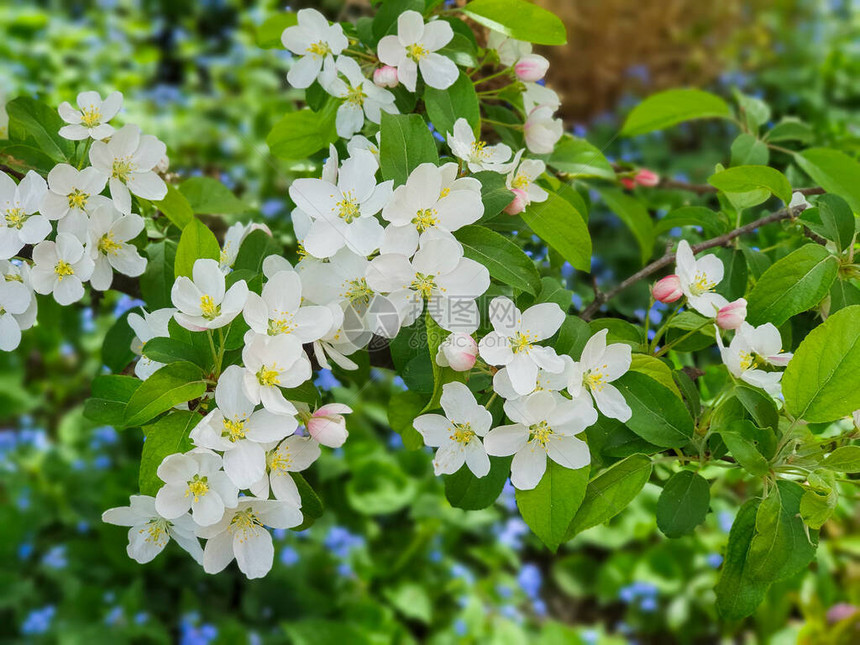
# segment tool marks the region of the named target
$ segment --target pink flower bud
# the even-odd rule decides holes
[[[542,79],[548,70],[549,62],[546,58],[537,54],[529,54],[520,58],[514,66],[515,73],[519,80],[526,82],[536,82]]]
[[[640,169],[635,176],[635,182],[641,186],[650,187],[654,187],[658,185],[660,181],[659,175],[648,169]]]
[[[664,303],[671,303],[676,301],[682,297],[683,293],[678,275],[671,274],[656,282],[652,288],[652,294],[657,301]]]
[[[471,335],[461,332],[452,332],[438,348],[436,358],[436,363],[443,367],[450,367],[454,370],[459,372],[468,371],[474,366],[478,352],[477,344]]]
[[[380,87],[393,88],[399,84],[397,68],[386,65],[374,70],[373,77],[373,83]]]
[[[328,447],[335,448],[342,446],[348,435],[343,414],[351,413],[352,409],[343,404],[333,403],[322,406],[312,414],[306,425],[309,433],[319,443]]]
[[[618,180],[626,189],[631,190],[635,187],[635,183],[633,179],[628,177],[623,177]]]
[[[512,201],[503,211],[510,215],[515,215],[521,213],[527,206],[529,202],[527,193],[520,189],[514,188],[510,191],[514,193],[514,198]]]
[[[726,305],[719,310],[716,317],[717,324],[721,329],[730,330],[738,329],[745,320],[747,311],[747,301],[741,298]]]

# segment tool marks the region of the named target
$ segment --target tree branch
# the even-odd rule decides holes
[[[589,321],[603,304],[636,282],[651,275],[674,261],[675,257],[675,252],[668,252],[661,257],[627,278],[619,284],[606,292],[595,292],[595,298],[586,308],[580,316],[583,320]],[[704,250],[725,245],[733,239],[767,224],[796,217],[806,209],[806,205],[802,204],[790,208],[786,208],[766,216],[719,236],[692,246],[693,254]]]

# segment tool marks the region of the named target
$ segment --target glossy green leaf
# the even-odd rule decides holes
[[[571,179],[592,178],[606,179],[611,181],[615,181],[615,172],[612,166],[600,150],[584,139],[577,138],[567,135],[558,142],[547,163],[556,170],[572,175]]]
[[[219,261],[221,250],[217,240],[211,230],[196,218],[184,228],[177,248],[174,266],[174,273],[176,278],[183,276],[192,277],[193,264],[199,259],[211,259]]]
[[[563,45],[567,43],[564,23],[553,13],[526,0],[473,0],[462,8],[462,12],[480,24],[515,39],[543,45]]]
[[[171,222],[181,230],[190,222],[193,220],[194,210],[185,195],[173,186],[167,183],[167,193],[164,199],[153,203]]]
[[[478,97],[471,79],[461,70],[460,75],[453,85],[444,90],[440,90],[427,86],[424,92],[424,101],[428,116],[437,131],[444,135],[453,131],[454,123],[460,118],[464,118],[473,129],[478,127],[480,123],[480,113]]]
[[[547,547],[554,553],[564,540],[569,526],[581,504],[585,495],[590,469],[586,467],[574,470],[562,466],[548,458],[546,471],[538,485],[533,490],[516,490],[517,505],[524,521]]]
[[[786,177],[779,171],[768,166],[747,165],[728,168],[709,177],[708,182],[713,186],[726,193],[745,193],[761,189],[766,189],[787,204],[791,201],[791,186]]]
[[[393,115],[383,112],[381,118],[380,159],[382,175],[385,180],[394,180],[394,185],[398,186],[405,183],[408,176],[418,165],[428,162],[438,163],[438,154],[433,137],[421,116],[416,114],[400,115]]]
[[[491,459],[491,467],[489,473],[481,478],[476,477],[465,464],[459,471],[451,475],[445,476],[445,495],[450,504],[455,507],[467,510],[479,510],[491,506],[499,497],[510,474],[510,465],[513,457]]]
[[[304,159],[327,147],[337,139],[335,124],[336,103],[331,100],[324,109],[318,112],[307,109],[300,110],[288,113],[278,121],[267,136],[266,141],[273,156],[288,160]]]
[[[650,216],[644,205],[637,199],[616,189],[602,189],[600,193],[610,210],[621,219],[634,235],[640,250],[642,263],[646,263],[653,253],[654,243],[654,227]]]
[[[202,369],[188,362],[176,362],[164,366],[149,377],[134,393],[129,400],[125,410],[124,425],[131,427],[143,425],[160,414],[179,404],[201,397],[206,391]]]
[[[734,521],[730,532],[720,579],[715,589],[716,595],[716,606],[719,613],[725,620],[737,620],[752,614],[762,601],[769,586],[769,582],[761,582],[751,577],[748,571],[749,565],[748,559],[751,541],[755,532],[756,516],[760,502],[756,499],[750,499],[742,506]]]
[[[234,195],[224,184],[217,180],[209,177],[193,177],[181,183],[178,190],[184,195],[195,214],[227,215],[244,213],[249,210],[248,205]]]
[[[523,219],[530,229],[556,251],[575,268],[586,272],[590,270],[592,247],[591,239],[584,219],[568,201],[554,193],[550,192],[545,202],[532,202],[521,215]]]
[[[854,445],[847,445],[838,448],[826,456],[822,463],[822,466],[838,472],[849,473],[860,473],[860,446]]]
[[[830,193],[834,193],[844,198],[855,213],[860,212],[860,163],[853,158],[840,151],[826,148],[811,148],[795,154],[794,158],[798,165],[811,177],[814,182]]]
[[[621,132],[623,136],[635,136],[656,130],[661,130],[685,121],[706,118],[731,118],[730,108],[723,99],[713,94],[695,89],[674,89],[655,94],[647,98],[633,109],[626,119]]]
[[[455,232],[455,236],[463,246],[465,257],[475,260],[487,268],[492,278],[516,289],[536,295],[541,287],[540,276],[533,260],[526,255],[521,248],[507,238],[485,227],[473,225],[468,225]]]
[[[285,11],[279,11],[278,13],[267,18],[256,30],[255,38],[257,46],[264,49],[283,48],[281,37],[284,30],[289,27],[296,25],[298,21],[296,13]]]
[[[154,496],[163,484],[162,480],[157,475],[157,470],[164,458],[172,454],[186,452],[193,447],[189,437],[190,432],[203,417],[199,413],[188,411],[174,411],[152,424],[143,427],[145,438],[140,462],[139,485],[141,494]]]
[[[676,538],[693,532],[695,528],[704,521],[709,509],[710,499],[710,489],[707,481],[699,474],[688,470],[675,473],[665,484],[658,500],[656,511],[656,518],[658,527],[667,537]]]
[[[676,392],[644,374],[630,371],[612,383],[621,392],[633,412],[626,424],[629,428],[648,442],[664,447],[680,447],[688,444],[694,432],[693,421],[685,405]]]

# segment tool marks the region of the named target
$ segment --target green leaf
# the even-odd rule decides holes
[[[397,33],[397,22],[400,15],[405,11],[412,10],[423,14],[424,6],[422,0],[387,0],[381,4],[373,19],[373,36],[376,41],[387,35]]]
[[[583,500],[588,482],[589,468],[585,467],[574,470],[560,465],[548,458],[546,471],[538,485],[533,490],[516,490],[517,504],[523,519],[531,529],[550,551],[555,552],[560,544],[564,541],[568,528]]]
[[[385,180],[394,180],[395,187],[405,183],[408,176],[421,163],[438,163],[438,154],[433,137],[421,116],[416,114],[400,115],[393,115],[383,112],[381,117],[380,156],[381,171]]]
[[[310,527],[324,512],[324,504],[320,498],[301,473],[297,472],[290,472],[290,475],[293,479],[295,483],[301,499],[301,509],[303,516],[303,520],[301,524],[291,529],[298,532]]]
[[[249,206],[239,199],[221,182],[209,177],[193,177],[180,184],[179,191],[185,196],[194,214],[209,214],[226,215],[244,213],[249,210]]]
[[[221,250],[217,240],[211,230],[198,220],[194,219],[183,229],[177,249],[174,265],[174,273],[176,278],[183,276],[192,277],[193,264],[199,259],[212,259],[217,262],[220,257]]]
[[[135,334],[127,322],[129,312],[126,312],[118,319],[105,335],[101,350],[102,362],[114,373],[122,372],[136,356],[131,349],[131,344]]]
[[[656,518],[658,527],[667,537],[676,538],[693,532],[696,527],[704,521],[709,509],[710,499],[710,491],[708,483],[701,475],[692,471],[686,470],[675,474],[666,482],[657,503],[656,512]]]
[[[459,118],[465,118],[469,125],[474,129],[480,126],[480,114],[478,98],[473,83],[467,75],[461,71],[459,76],[455,83],[445,90],[440,90],[427,86],[424,92],[424,99],[427,115],[437,131],[443,135],[452,132],[455,121]]]
[[[830,293],[830,306],[829,313],[832,314],[846,307],[860,304],[860,290],[853,284],[847,280],[841,279],[837,279],[832,286]]]
[[[853,158],[840,151],[826,148],[811,148],[795,154],[795,161],[813,180],[817,184],[830,193],[834,193],[844,198],[850,206],[853,212],[860,212],[860,164]]]
[[[125,408],[128,401],[142,382],[135,377],[120,375],[99,375],[93,380],[91,390],[91,398],[86,400],[83,413],[83,417],[100,424],[122,426]]]
[[[506,207],[510,204],[515,195],[507,188],[504,176],[499,173],[488,171],[484,171],[473,174],[472,176],[480,181],[481,185],[481,196],[484,207],[484,213],[478,222],[485,222],[497,216]]]
[[[748,165],[766,165],[769,160],[769,150],[766,144],[751,134],[747,133],[742,133],[733,142],[731,146],[731,165],[736,167]]]
[[[789,140],[798,141],[805,144],[814,140],[814,134],[812,129],[808,124],[804,123],[793,117],[785,117],[768,132],[765,135],[764,140],[771,142],[787,141]]]
[[[167,194],[163,200],[152,202],[171,222],[181,230],[190,222],[192,221],[194,212],[191,205],[185,195],[170,184],[167,184]]]
[[[791,201],[791,186],[786,177],[776,169],[766,166],[747,165],[732,167],[712,175],[708,180],[711,185],[726,193],[746,193],[760,189],[766,189],[787,204]]]
[[[489,473],[481,478],[476,477],[469,468],[464,466],[454,474],[445,476],[445,495],[450,504],[455,507],[467,510],[479,510],[489,507],[497,500],[503,489],[510,472],[511,457],[491,459],[491,465]]]
[[[654,227],[650,216],[646,208],[639,200],[616,189],[600,189],[600,193],[610,210],[618,216],[632,232],[640,248],[642,263],[646,263],[653,253],[654,241]]]
[[[444,47],[437,51],[438,54],[445,56],[454,61],[458,66],[471,68],[477,66],[476,48],[472,40],[455,30],[454,36]]]
[[[533,261],[523,252],[521,248],[507,238],[485,227],[473,225],[468,225],[455,232],[455,236],[463,246],[465,257],[475,260],[487,268],[492,277],[507,285],[536,296],[541,288],[541,279]]]
[[[186,452],[193,447],[189,437],[190,432],[202,418],[199,413],[188,411],[174,411],[154,423],[143,428],[146,439],[144,443],[140,461],[139,484],[141,494],[154,496],[164,483],[157,475],[157,470],[164,458],[172,454]]]
[[[406,450],[416,450],[424,446],[423,438],[413,426],[413,420],[420,415],[426,404],[426,397],[414,391],[409,390],[401,392],[397,392],[391,395],[388,410],[388,418],[390,427],[401,435]]]
[[[429,306],[425,316],[425,325],[428,356],[432,371],[434,384],[432,396],[423,409],[421,413],[437,408],[441,398],[444,384],[453,381],[466,382],[466,373],[456,371],[448,367],[439,366],[435,359],[440,345],[448,335],[431,316]]]
[[[263,261],[270,255],[276,255],[280,253],[280,248],[271,235],[262,230],[254,230],[249,233],[242,242],[233,265],[234,271],[246,270],[256,274],[261,272]]]
[[[29,140],[32,145],[14,141],[0,140],[0,158],[3,164],[24,174],[32,168],[41,174],[46,175],[51,171],[57,162],[36,146],[33,139]]]
[[[129,427],[140,426],[177,405],[201,397],[206,391],[206,385],[203,379],[203,372],[199,367],[187,362],[176,362],[164,366],[149,377],[131,396],[125,410],[124,425]]]
[[[735,395],[760,428],[770,428],[774,431],[778,431],[779,415],[773,398],[765,394],[761,390],[743,385],[737,385],[734,391]],[[776,446],[771,446],[766,450],[762,450],[762,454],[769,458],[772,456],[772,450]]]
[[[661,130],[685,121],[706,118],[731,118],[730,108],[722,98],[704,91],[693,89],[675,89],[654,94],[635,107],[628,116],[621,131],[621,135],[630,137],[657,130]]]
[[[547,163],[557,170],[572,175],[574,179],[585,178],[597,178],[615,181],[615,172],[612,166],[600,150],[584,139],[576,138],[566,134],[557,144]]]
[[[321,111],[315,112],[309,109],[300,110],[288,113],[279,121],[275,125],[267,136],[266,141],[273,156],[281,159],[290,160],[304,159],[325,148],[331,143],[337,140],[335,125],[335,117],[337,105],[336,101],[329,101]]]
[[[461,11],[478,23],[515,39],[543,45],[563,45],[567,43],[564,23],[553,13],[525,0],[474,0],[463,7]]]
[[[823,467],[840,472],[847,473],[856,473],[860,472],[860,446],[854,445],[847,445],[838,448],[829,454],[825,458],[822,463]]]
[[[742,506],[733,523],[730,533],[720,580],[715,589],[717,610],[725,620],[738,620],[753,613],[765,596],[769,583],[757,581],[750,576],[748,570],[748,556],[755,529],[757,511],[760,502],[756,499],[750,499]]]
[[[672,369],[663,361],[651,355],[645,354],[633,353],[631,359],[630,371],[638,372],[646,375],[672,391],[677,396],[681,399],[681,393],[676,384],[673,378]]]
[[[432,620],[432,613],[433,605],[428,591],[422,583],[407,580],[392,586],[386,586],[383,590],[383,595],[400,614],[409,619],[426,624],[430,624]]]
[[[850,248],[853,242],[855,233],[855,217],[846,201],[837,195],[833,194],[825,194],[820,197],[816,203],[818,208],[821,221],[825,228],[826,238],[836,243],[837,248],[840,252]]]
[[[814,307],[825,297],[837,276],[839,265],[838,259],[823,247],[817,244],[811,243],[801,247],[773,264],[761,276],[748,297],[748,322],[753,325],[759,325],[770,322],[779,327],[793,316]]]
[[[148,258],[147,266],[140,280],[141,292],[148,307],[153,310],[172,306],[171,297],[171,291],[175,278],[174,267],[177,244],[171,240],[150,244],[145,251]]]
[[[164,364],[183,361],[204,367],[209,357],[197,347],[176,339],[164,337],[156,337],[148,341],[143,347],[142,354],[151,360]]]
[[[568,529],[565,540],[587,529],[607,521],[622,511],[640,492],[650,477],[652,467],[651,458],[641,454],[634,454],[615,464],[591,480],[587,486],[585,496]]]
[[[583,216],[566,200],[555,193],[550,192],[545,202],[532,202],[520,215],[532,231],[554,249],[575,268],[586,272],[590,271],[592,247],[591,239]]]
[[[691,226],[700,226],[707,237],[715,237],[728,231],[729,223],[725,215],[700,206],[687,206],[673,210],[664,217],[656,222],[654,226],[654,234],[659,235],[676,227]]]
[[[793,417],[815,423],[825,423],[847,416],[860,407],[860,390],[857,386],[857,375],[860,371],[860,304],[844,308],[833,314],[822,324],[810,332],[797,349],[785,372],[782,383],[786,409]]]
[[[8,102],[5,107],[9,118],[8,126],[9,138],[16,141],[26,142],[32,140],[40,150],[56,162],[68,162],[74,153],[74,142],[60,136],[59,131],[65,124],[60,117],[57,110],[37,100],[27,97],[18,97]]]
[[[715,291],[729,300],[733,301],[743,296],[746,292],[748,277],[746,258],[743,252],[738,249],[722,248],[716,248],[713,253],[722,261],[724,268],[724,275],[720,283],[716,286]]]
[[[296,25],[298,21],[296,13],[288,12],[279,12],[265,20],[257,29],[255,38],[257,46],[264,49],[283,48],[281,37],[284,30],[289,27]]]
[[[622,394],[632,410],[632,417],[625,423],[631,430],[650,443],[663,447],[680,447],[688,444],[694,433],[693,422],[688,410],[676,392],[672,390],[644,374],[630,371],[612,383]]]
[[[725,428],[720,428],[719,433],[732,455],[741,466],[751,474],[755,476],[765,476],[770,470],[770,465],[756,445],[755,438],[758,428],[747,419],[739,419],[730,422]]]

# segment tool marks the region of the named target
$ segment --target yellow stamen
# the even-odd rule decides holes
[[[263,386],[274,386],[279,385],[279,372],[276,368],[276,364],[273,364],[272,367],[266,367],[264,364],[256,374],[259,384]]]
[[[435,228],[438,222],[438,212],[434,209],[425,209],[416,211],[416,216],[411,220],[420,234],[430,228]]]
[[[109,232],[102,236],[98,243],[98,250],[102,253],[107,255],[109,254],[116,255],[123,245],[115,240],[112,233]]]
[[[83,210],[88,202],[90,195],[78,189],[74,189],[68,196],[68,204],[70,209],[74,209]]]
[[[189,480],[185,496],[193,495],[193,502],[198,502],[200,498],[209,492],[208,478],[204,476],[202,479],[199,475],[195,474],[192,480]]]
[[[160,518],[151,520],[138,531],[142,534],[145,533],[147,534],[145,541],[157,544],[165,543],[169,525],[170,527],[171,523],[166,520]]]
[[[472,156],[479,159],[487,156],[490,153],[485,149],[487,145],[485,141],[476,141],[472,143]]]
[[[208,320],[214,320],[220,313],[220,305],[216,304],[210,295],[203,295],[200,299],[200,305],[202,316]]]
[[[245,426],[245,419],[228,419],[225,417],[223,421],[223,427],[222,436],[228,439],[232,442],[245,438],[246,431]]]
[[[363,90],[363,86],[360,86],[355,88],[349,87],[345,98],[346,102],[356,106],[361,107],[367,97]]]
[[[529,427],[530,437],[530,441],[536,441],[545,447],[550,438],[553,434],[552,428],[548,425],[546,421],[540,421],[539,423]]]
[[[55,273],[57,276],[58,281],[62,281],[66,276],[70,276],[74,275],[74,270],[71,265],[67,262],[63,260],[59,260],[55,266]]]
[[[712,281],[702,272],[697,272],[693,283],[690,287],[691,293],[695,296],[699,296],[712,290],[716,285],[716,283]]]
[[[82,110],[81,123],[86,127],[91,129],[99,125],[102,119],[102,116],[99,108],[91,105],[87,109]]]
[[[416,278],[410,285],[411,289],[421,294],[424,299],[430,299],[432,292],[436,287],[435,282],[435,277],[432,275],[427,275],[420,273],[416,273]]]
[[[602,391],[607,384],[605,371],[608,365],[604,364],[600,369],[588,370],[585,374],[583,380],[585,386],[592,391],[596,391],[598,392]]]
[[[27,216],[22,208],[17,207],[15,208],[7,209],[5,212],[5,218],[7,226],[11,228],[21,229],[23,225],[27,220]]]
[[[269,321],[268,328],[268,334],[272,336],[282,334],[289,334],[297,328],[297,323],[294,322],[294,317],[289,314],[283,314],[283,317]]]
[[[327,43],[323,41],[319,41],[312,44],[306,48],[306,52],[310,54],[322,57],[326,56],[332,53],[332,51]]]
[[[112,166],[112,177],[124,182],[128,180],[129,176],[136,166],[130,157],[114,159]]]
[[[461,424],[453,423],[450,429],[451,433],[449,436],[450,439],[464,446],[469,444],[476,433],[471,428],[470,422]]]
[[[517,189],[523,190],[527,189],[531,182],[530,178],[524,173],[520,172],[515,177],[511,183],[511,187]]]
[[[235,514],[230,523],[229,530],[233,533],[241,532],[242,534],[238,540],[243,543],[247,538],[247,533],[250,532],[256,533],[258,528],[262,527],[262,523],[250,508],[245,510],[239,511]]]
[[[360,216],[360,208],[359,204],[355,198],[352,191],[348,191],[341,201],[337,202],[338,216],[343,219],[348,223],[351,223]]]
[[[415,62],[417,63],[422,59],[429,55],[429,51],[422,45],[418,43],[406,46],[407,56]]]
[[[440,199],[444,198],[450,194],[451,190],[449,187],[446,187],[441,190],[440,195]]]
[[[291,454],[288,448],[284,447],[280,447],[269,456],[269,467],[272,474],[289,470],[293,462]]]
[[[366,279],[364,277],[353,280],[347,281],[348,288],[340,296],[349,299],[351,303],[361,302],[367,306],[374,295],[374,291],[367,285]]]
[[[528,351],[533,341],[532,337],[529,333],[524,334],[521,332],[516,332],[514,336],[510,341],[510,347],[512,352],[516,354],[522,351]],[[537,340],[536,336],[533,340]],[[530,330],[526,330],[527,333]]]

